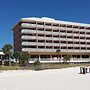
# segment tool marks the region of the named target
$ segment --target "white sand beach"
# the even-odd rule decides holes
[[[0,73],[0,90],[89,90],[90,88],[90,73],[83,75],[84,74],[79,74],[79,67],[73,67],[71,68],[62,69],[50,70],[35,71],[29,70],[25,70],[9,71],[4,71]]]

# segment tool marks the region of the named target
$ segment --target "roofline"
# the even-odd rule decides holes
[[[90,27],[90,24],[82,23],[73,22],[67,21],[56,20],[52,18],[43,17],[41,18],[31,17],[29,18],[21,18],[20,21],[15,24],[12,29],[13,30],[18,23],[24,21],[24,20],[27,21],[25,20],[31,21],[29,20],[36,21],[44,22],[51,23],[59,24],[68,25],[79,26],[86,27]]]

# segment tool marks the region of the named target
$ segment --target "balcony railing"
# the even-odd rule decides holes
[[[28,46],[29,44],[29,46],[34,45],[36,45],[36,42],[22,42],[22,45]]]
[[[31,24],[27,23],[23,23],[22,22],[21,27],[25,28],[36,27],[36,24]]]
[[[46,35],[51,34],[52,34],[52,31],[45,31]]]
[[[36,36],[24,36],[24,35],[20,38],[25,39],[30,39],[28,40],[32,39],[36,39]]]
[[[38,46],[44,46],[45,44],[46,43],[42,43],[38,42]]]
[[[59,38],[57,38],[53,37],[53,40],[55,40],[59,41]]]
[[[52,46],[52,43],[46,43],[46,46]]]

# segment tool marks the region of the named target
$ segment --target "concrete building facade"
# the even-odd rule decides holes
[[[73,22],[62,21],[44,17],[40,18],[30,17],[32,18],[21,18],[21,20],[14,26],[12,30],[13,30],[14,42],[14,50],[17,51],[21,51],[30,53],[32,61],[33,60],[38,59],[43,61],[47,60],[52,61],[58,61],[62,60],[64,55],[71,55],[71,59],[72,61],[76,60],[82,60],[80,61],[89,60],[90,58],[90,24],[86,24]],[[60,52],[57,52],[58,51]]]

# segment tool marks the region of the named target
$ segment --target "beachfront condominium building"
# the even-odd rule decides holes
[[[89,61],[90,55],[90,24],[86,24],[73,22],[62,21],[44,17],[40,18],[30,17],[32,18],[21,18],[19,22],[14,26],[12,30],[13,30],[14,40],[14,51],[20,51],[27,52],[31,55],[31,59],[48,60],[52,61],[53,60],[61,60],[66,55],[71,55],[71,60],[82,60],[88,59]]]

